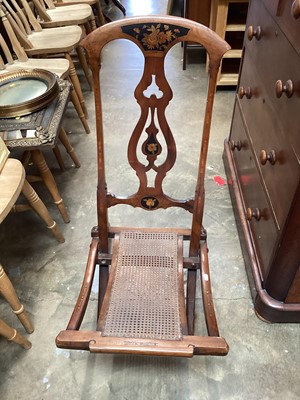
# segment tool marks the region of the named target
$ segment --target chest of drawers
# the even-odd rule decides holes
[[[274,322],[300,322],[300,0],[251,0],[249,6],[240,72],[230,136],[225,142],[224,160],[247,272],[257,314],[263,319]]]

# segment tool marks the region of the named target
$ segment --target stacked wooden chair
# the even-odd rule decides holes
[[[5,14],[18,40],[29,58],[36,57],[51,57],[61,55],[69,61],[70,67],[70,78],[81,104],[83,110],[86,117],[88,116],[80,83],[71,54],[75,51],[77,52],[83,71],[90,86],[92,86],[92,82],[89,69],[84,52],[80,45],[83,34],[81,27],[77,25],[65,26],[48,29],[43,29],[33,13],[27,2],[23,0],[23,9],[17,4],[16,0],[2,0],[0,6],[2,10]]]
[[[17,38],[4,12],[0,8],[0,16],[6,32],[6,39],[0,33],[0,48],[5,58],[5,63],[0,56],[0,74],[3,74],[24,69],[45,69],[53,73],[62,79],[66,79],[70,81],[71,68],[69,59],[63,58],[29,58]],[[86,117],[84,113],[76,90],[75,89],[71,91],[71,100],[81,121],[81,122],[86,133],[90,133],[90,129]],[[79,164],[75,154],[69,147],[67,150],[72,158],[73,154],[75,165]]]
[[[105,24],[105,20],[103,14],[100,0],[57,0],[55,3],[56,7],[60,6],[78,4],[87,4],[92,7],[98,26],[101,26]]]
[[[90,5],[86,4],[67,5],[61,6],[56,6],[52,0],[33,0],[34,5],[36,9],[40,24],[44,28],[58,27],[65,26],[74,25],[78,25],[85,29],[88,33],[96,28],[95,18],[92,9]],[[22,0],[23,3],[27,2],[27,0]]]
[[[202,225],[204,209],[204,178],[217,73],[223,55],[230,47],[208,28],[189,20],[173,17],[146,16],[129,18],[104,25],[85,38],[82,43],[88,54],[93,75],[96,112],[98,167],[97,205],[98,225],[92,229],[92,239],[82,286],[70,320],[66,329],[58,334],[56,341],[57,347],[86,350],[96,353],[113,353],[191,357],[195,355],[227,355],[228,346],[224,338],[220,337],[214,309],[211,289],[205,229]],[[181,41],[198,42],[206,48],[209,58],[209,81],[202,136],[198,174],[195,178],[194,197],[189,199],[175,199],[167,195],[163,189],[164,178],[174,165],[177,151],[174,137],[166,118],[166,109],[172,97],[172,91],[165,75],[165,57],[172,46]],[[128,161],[139,182],[138,190],[127,197],[117,196],[107,190],[105,174],[104,151],[105,134],[103,124],[99,70],[101,52],[104,46],[115,39],[126,39],[138,46],[145,59],[143,75],[135,90],[135,99],[140,107],[140,117],[133,132],[129,138],[127,153]],[[193,214],[191,227],[185,229],[165,228],[112,227],[108,220],[108,209],[118,205],[132,206],[155,214],[157,210],[179,207]],[[97,321],[95,330],[80,330],[88,304],[95,272],[99,267],[99,287]],[[196,335],[194,329],[197,281],[202,292],[203,307],[206,324],[206,335]],[[153,80],[158,86],[161,96],[146,93]],[[114,130],[114,141],[125,140],[124,126],[120,125],[120,137]],[[188,241],[189,250],[185,253],[184,241]],[[155,174],[154,184],[149,182]],[[186,275],[186,287],[183,283]]]

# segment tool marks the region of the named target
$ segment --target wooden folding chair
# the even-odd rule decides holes
[[[59,333],[56,339],[57,346],[62,348],[81,349],[99,353],[113,353],[192,357],[194,355],[227,355],[228,344],[219,334],[212,298],[205,231],[202,225],[204,206],[204,178],[216,81],[221,58],[230,47],[210,29],[190,20],[168,16],[132,17],[105,25],[90,34],[82,43],[88,54],[93,74],[95,93],[98,153],[98,187],[97,196],[98,226],[92,230],[92,240],[82,287],[72,315],[66,330]],[[195,179],[195,198],[177,200],[164,193],[163,186],[164,178],[174,165],[177,151],[174,138],[165,116],[165,111],[172,97],[172,91],[165,77],[164,66],[165,56],[174,45],[180,41],[200,42],[207,50],[210,64],[208,90],[204,120],[198,174]],[[115,39],[128,39],[139,47],[145,58],[143,75],[135,90],[135,98],[141,109],[140,118],[129,140],[127,154],[129,163],[139,180],[139,187],[136,193],[126,197],[115,196],[106,190],[104,155],[104,138],[99,71],[101,51],[106,44]],[[191,229],[111,227],[108,222],[108,209],[119,204],[137,207],[150,212],[171,207],[179,207],[192,213]],[[80,328],[88,303],[95,271],[99,265],[99,302],[96,331],[85,331]],[[194,325],[197,278],[200,274],[204,314],[208,333],[201,337],[194,334]],[[145,92],[154,80],[162,96],[149,95]],[[189,240],[188,254],[184,255],[184,240]],[[154,185],[150,184],[149,173],[155,174]],[[161,153],[164,161],[159,164]],[[188,282],[184,286],[184,274]],[[125,141],[122,127],[122,141]],[[116,141],[119,136],[113,132]]]

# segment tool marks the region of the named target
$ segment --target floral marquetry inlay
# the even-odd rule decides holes
[[[122,27],[122,31],[140,41],[141,44],[145,50],[151,50],[164,51],[171,42],[180,37],[185,36],[190,29],[169,24],[156,24],[140,24],[124,26]]]
[[[155,197],[151,196],[147,197],[142,198],[141,203],[143,207],[149,210],[154,209],[158,206],[159,202],[158,201]]]

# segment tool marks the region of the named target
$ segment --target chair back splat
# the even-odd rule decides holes
[[[204,179],[217,74],[223,54],[229,49],[228,44],[208,28],[190,20],[169,16],[146,16],[129,18],[104,25],[86,37],[82,42],[87,53],[93,75],[96,115],[98,166],[97,208],[98,226],[92,229],[92,240],[82,287],[72,315],[66,330],[60,332],[56,339],[57,346],[62,348],[83,349],[94,352],[192,357],[194,355],[227,355],[228,346],[224,338],[220,337],[214,310],[211,290],[205,231],[202,225],[204,202]],[[196,178],[195,195],[193,199],[176,199],[165,194],[163,187],[164,179],[175,163],[177,152],[175,140],[166,118],[166,109],[172,98],[173,94],[165,75],[165,56],[174,45],[180,41],[199,42],[207,51],[209,59],[209,79],[203,127],[198,174]],[[140,107],[140,117],[130,137],[127,152],[128,162],[137,175],[139,185],[136,192],[126,197],[115,196],[107,191],[105,174],[104,143],[100,81],[101,51],[106,44],[116,39],[128,39],[139,47],[145,59],[142,77],[135,90],[135,98]],[[146,228],[110,227],[108,220],[108,209],[119,204],[128,205],[153,212],[159,209],[178,207],[186,210],[192,214],[192,226],[186,229],[162,228]],[[96,331],[80,330],[89,299],[95,270],[99,265],[99,299]],[[199,336],[194,334],[197,277],[199,273],[207,335]],[[161,93],[148,95],[149,87],[155,85]],[[185,257],[183,249],[185,240],[189,241],[189,251]],[[154,183],[150,182],[148,172],[155,176]],[[157,162],[161,153],[164,157],[162,163]],[[140,147],[143,160],[139,154]]]

